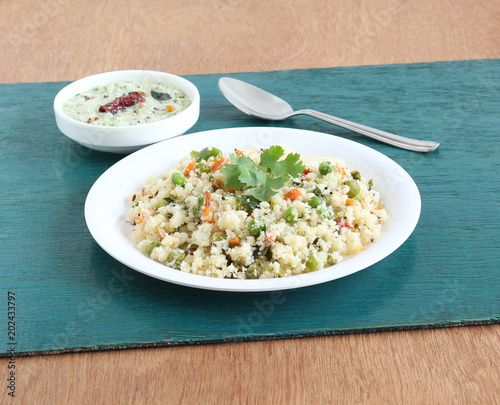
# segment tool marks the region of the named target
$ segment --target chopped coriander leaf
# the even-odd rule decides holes
[[[222,174],[230,175],[226,179],[226,189],[230,190],[232,189],[236,189],[240,190],[246,186],[239,178],[242,173],[249,171],[256,170],[256,166],[254,161],[251,158],[238,156],[234,154],[230,155],[231,162],[235,163],[225,165],[221,170]]]

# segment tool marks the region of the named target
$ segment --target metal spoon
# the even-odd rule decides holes
[[[295,115],[308,115],[351,130],[397,147],[418,152],[427,152],[435,150],[439,145],[439,143],[419,140],[407,138],[359,124],[309,109],[303,109],[294,111],[288,103],[280,98],[248,83],[232,78],[224,77],[219,79],[219,88],[225,97],[236,107],[248,115],[267,120],[282,120]]]

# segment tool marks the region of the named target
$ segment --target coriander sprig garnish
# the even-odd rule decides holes
[[[230,156],[232,163],[225,166],[221,169],[222,173],[228,176],[225,180],[226,189],[234,189],[241,190],[245,188],[249,188],[249,193],[255,198],[260,201],[268,201],[270,197],[274,195],[292,178],[297,178],[304,171],[305,167],[300,159],[300,155],[296,153],[288,154],[283,160],[279,160],[284,154],[284,149],[278,145],[274,145],[261,153],[259,164],[256,164],[251,158],[234,154]]]

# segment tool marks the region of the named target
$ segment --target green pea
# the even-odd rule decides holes
[[[334,166],[331,162],[327,161],[323,161],[319,166],[319,171],[321,175],[325,175],[330,173],[333,172],[334,168]]]
[[[317,210],[318,214],[324,219],[329,220],[333,218],[333,212],[324,205],[322,205],[317,208]]]
[[[262,220],[258,219],[253,219],[249,221],[248,228],[252,236],[257,237],[261,234],[260,233],[266,229],[266,225],[265,224]]]
[[[148,244],[147,251],[148,255],[151,255],[154,248],[161,246],[161,242],[157,240],[153,240]]]
[[[349,188],[350,189],[347,195],[349,198],[353,198],[357,196],[359,194],[360,190],[360,188],[359,184],[356,180],[352,179],[353,180],[347,180],[345,183]]]
[[[222,152],[217,148],[213,147],[207,147],[203,149],[197,154],[196,160],[199,162],[203,160],[207,161],[211,157],[219,158],[218,157],[222,156]]]
[[[171,177],[173,184],[182,186],[183,185],[185,184],[185,175],[179,172],[174,172]]]
[[[155,204],[153,208],[155,209],[153,210],[158,210],[160,208],[164,206],[167,206],[167,202],[160,202],[156,204]]]
[[[283,217],[287,223],[292,223],[296,221],[299,217],[299,213],[295,207],[289,207],[285,212]]]
[[[179,249],[175,249],[168,254],[167,259],[167,263],[173,265],[180,265],[184,260],[186,256],[185,252]]]
[[[373,179],[370,179],[368,182],[368,190],[370,191],[373,186]]]
[[[201,173],[209,173],[211,172],[211,168],[208,164],[204,163],[199,163],[196,165],[196,169]]]
[[[313,196],[309,201],[308,203],[312,208],[316,208],[320,206],[323,202],[323,199],[317,196]]]
[[[307,268],[310,272],[319,270],[321,266],[319,261],[315,254],[312,253],[308,255],[306,262],[306,266]]]

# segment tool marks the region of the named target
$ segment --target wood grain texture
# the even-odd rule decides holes
[[[369,1],[293,2],[232,0],[204,3],[192,1],[160,3],[141,0],[124,5],[109,1],[25,0],[10,2],[3,0],[0,4],[1,82],[71,80],[100,71],[129,68],[157,69],[179,74],[194,74],[391,63],[488,58],[500,58],[500,3],[495,0],[418,1],[393,0]],[[28,404],[61,403],[167,403],[263,403],[498,403],[500,374],[499,326],[491,326],[329,337],[291,340],[70,355],[18,359],[18,403]],[[6,376],[7,359],[0,359],[0,377]],[[0,403],[6,403],[6,392],[1,389]]]
[[[0,82],[73,80],[87,75],[104,71],[131,68],[155,69],[180,74],[275,70],[299,68],[344,66],[448,60],[488,58],[498,57],[500,46],[500,3],[495,0],[414,1],[408,0],[355,0],[318,1],[298,0],[284,3],[278,0],[264,1],[224,0],[205,3],[193,0],[174,2],[134,1],[118,7],[114,1],[93,1],[47,0],[39,2],[20,0],[15,2],[0,2],[0,36],[2,55]]]
[[[500,394],[500,386],[498,382],[498,363],[500,355],[500,325],[405,332],[395,332],[245,343],[159,349],[149,349],[27,358],[18,358],[19,380],[19,404],[198,404],[307,404],[360,403],[415,404],[468,403],[495,404]]]

